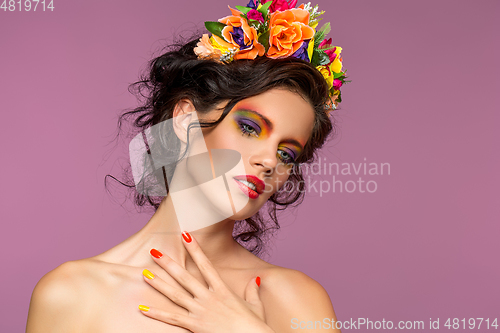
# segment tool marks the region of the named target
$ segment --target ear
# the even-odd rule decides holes
[[[177,103],[174,109],[173,116],[173,127],[175,132],[177,136],[182,142],[187,143],[187,129],[192,119],[192,113],[196,111],[194,106],[191,101],[187,99],[183,99]]]

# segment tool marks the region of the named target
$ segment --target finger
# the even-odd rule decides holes
[[[182,287],[194,296],[199,298],[203,296],[207,292],[207,288],[199,281],[190,274],[187,270],[182,267],[171,258],[167,255],[162,253],[156,249],[151,249],[150,252],[154,261],[179,283],[180,286]]]
[[[255,305],[256,304],[260,304],[261,302],[259,294],[260,278],[261,277],[257,277],[252,279],[251,279],[247,285],[245,291],[245,300],[250,303]]]
[[[193,298],[191,295],[184,290],[176,288],[170,285],[157,276],[152,272],[144,268],[143,274],[145,281],[154,288],[167,297],[173,302],[189,311],[195,310],[199,305]]]
[[[208,284],[211,289],[215,291],[227,287],[223,281],[215,268],[211,262],[206,256],[199,245],[196,240],[191,234],[186,231],[182,232],[183,243],[188,252],[191,256],[199,269],[205,280]]]
[[[263,304],[260,298],[259,292],[260,288],[261,279],[257,276],[256,278],[252,278],[247,285],[245,291],[245,299],[252,307],[254,312],[263,320],[265,319],[265,314]]]
[[[153,307],[149,307],[145,305],[139,305],[139,310],[146,316],[169,324],[187,329],[192,332],[195,324],[194,320],[188,316],[178,313],[167,312]]]

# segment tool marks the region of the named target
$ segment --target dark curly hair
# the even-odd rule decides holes
[[[277,211],[300,204],[304,198],[304,181],[300,164],[313,162],[316,157],[316,152],[325,142],[330,135],[336,133],[334,119],[325,112],[325,104],[330,100],[328,86],[321,73],[308,62],[292,57],[281,59],[273,59],[265,57],[258,57],[253,60],[239,60],[228,63],[222,63],[212,60],[199,60],[193,50],[200,38],[196,37],[185,43],[180,42],[170,45],[164,53],[148,62],[147,70],[141,74],[140,80],[129,85],[129,91],[137,97],[141,105],[120,115],[118,121],[118,131],[120,131],[123,121],[132,121],[134,136],[153,126],[172,117],[176,104],[183,99],[191,100],[197,112],[204,113],[211,111],[221,102],[227,102],[219,119],[213,122],[200,122],[200,127],[211,127],[220,123],[239,101],[261,94],[273,88],[281,88],[297,93],[310,103],[315,112],[314,127],[302,153],[291,170],[289,179],[281,189],[273,194],[261,210],[251,217],[244,220],[236,221],[233,236],[235,240],[257,256],[263,252],[264,238],[270,232],[279,229]],[[116,180],[134,191],[135,204],[140,207],[151,206],[157,211],[163,197],[139,193],[135,188],[134,182],[130,175],[130,164],[124,174],[127,180],[123,182],[110,175],[105,175]],[[262,213],[265,209],[271,219],[267,223]]]

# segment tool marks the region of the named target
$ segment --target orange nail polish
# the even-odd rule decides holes
[[[159,251],[153,248],[153,249],[150,250],[150,254],[154,257],[159,259],[160,258],[164,255]]]
[[[259,276],[256,278],[256,283],[260,288],[261,278]]]
[[[191,235],[186,231],[185,230],[182,234],[183,237],[186,242],[189,243],[192,241]]]

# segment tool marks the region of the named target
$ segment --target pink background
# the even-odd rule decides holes
[[[334,44],[342,45],[344,63],[352,82],[344,87],[342,109],[338,114],[341,133],[322,153],[329,163],[391,163],[391,175],[361,177],[378,182],[376,193],[312,193],[298,209],[285,215],[270,261],[275,264],[300,270],[320,282],[328,291],[340,320],[363,317],[372,320],[424,320],[427,329],[429,318],[440,318],[442,331],[445,318],[500,317],[499,217],[499,97],[499,44],[498,40],[500,5],[499,1],[342,1],[316,0],[327,13],[323,22],[332,22]],[[0,332],[23,332],[31,293],[37,281],[46,273],[65,261],[93,256],[110,248],[140,229],[149,220],[149,214],[139,214],[121,194],[121,187],[110,196],[104,191],[103,178],[108,173],[121,177],[120,165],[127,160],[125,140],[113,149],[117,113],[137,104],[127,90],[154,51],[174,35],[229,14],[228,5],[246,5],[247,0],[231,3],[226,0],[198,1],[55,1],[55,12],[0,12],[1,172],[1,223]],[[339,176],[337,180],[358,180],[358,176]]]

